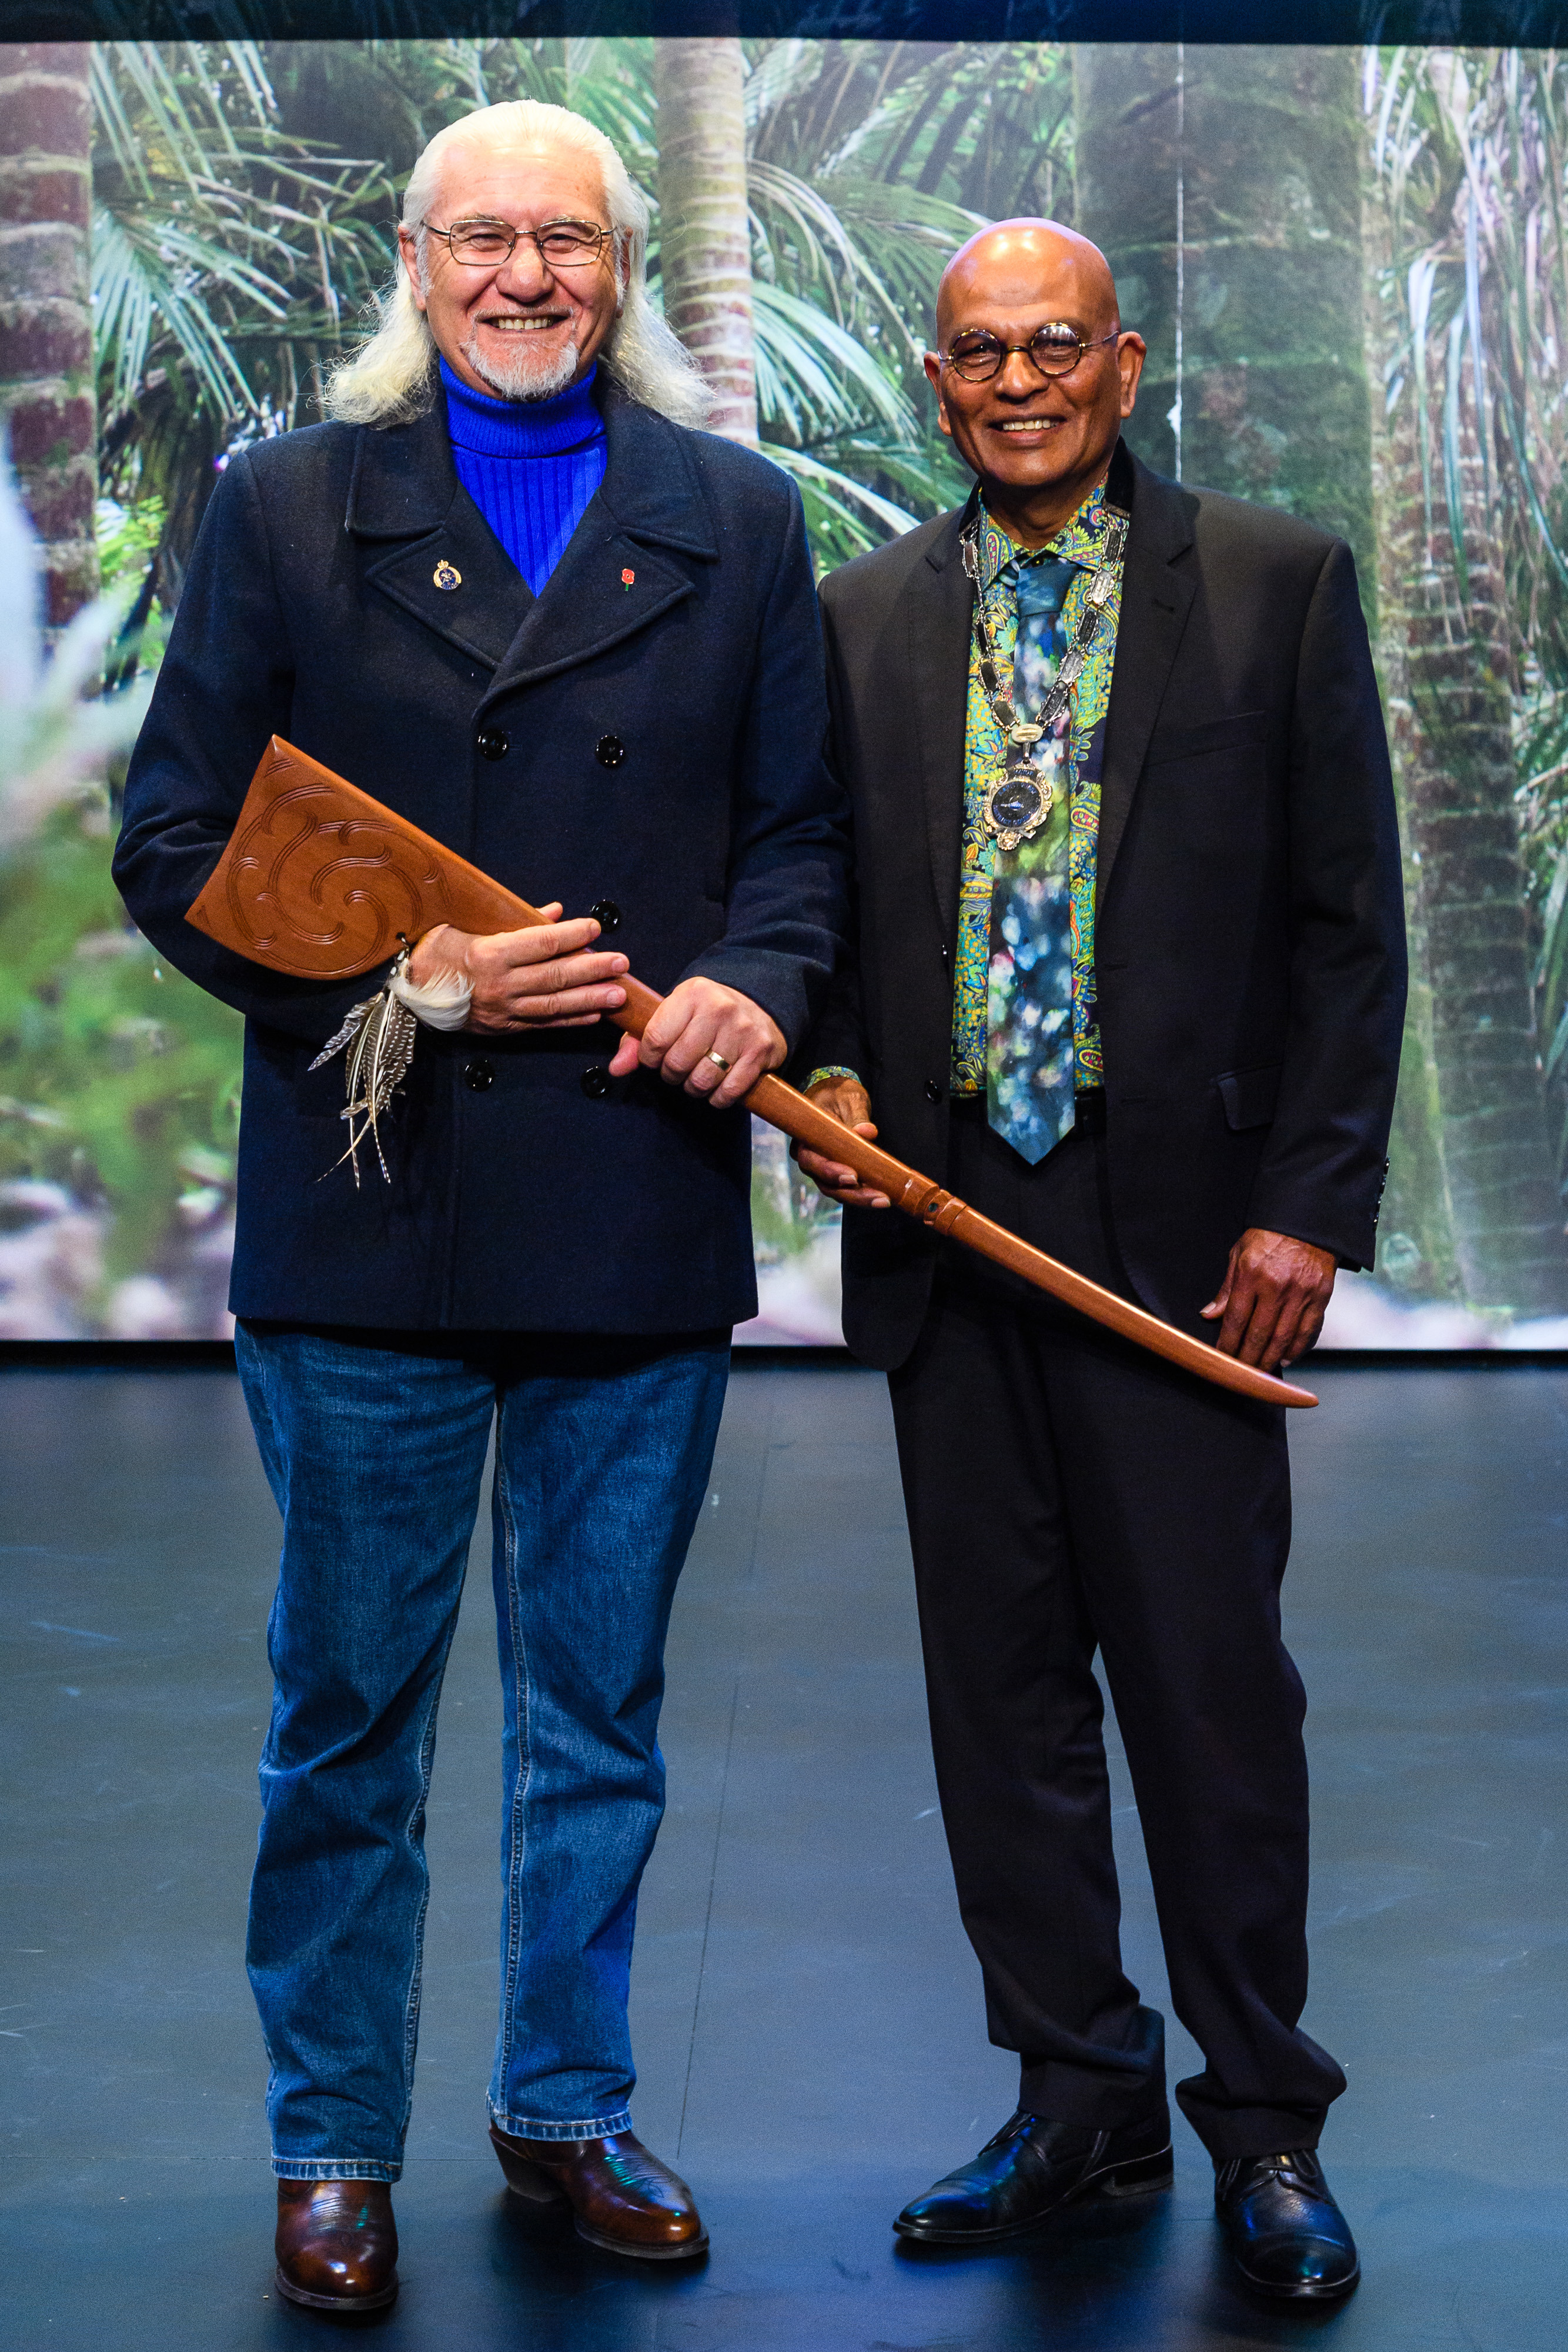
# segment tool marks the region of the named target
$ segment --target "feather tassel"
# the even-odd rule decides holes
[[[389,986],[350,1010],[343,1024],[309,1066],[315,1071],[347,1048],[345,1070],[347,1103],[340,1116],[349,1123],[349,1146],[334,1167],[350,1161],[357,1189],[361,1181],[359,1153],[368,1136],[374,1145],[384,1181],[392,1181],[380,1134],[380,1120],[405,1079],[412,1063],[418,1024],[414,1015]]]

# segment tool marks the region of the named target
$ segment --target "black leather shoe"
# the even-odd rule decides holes
[[[1216,2206],[1229,2251],[1243,2279],[1254,2289],[1276,2298],[1331,2300],[1348,2294],[1360,2280],[1359,2261],[1351,2231],[1331,2193],[1316,2152],[1298,2151],[1230,2161],[1216,2168]]]
[[[900,2235],[929,2244],[981,2246],[1025,2235],[1064,2203],[1089,2195],[1128,2197],[1158,2192],[1172,2184],[1172,2159],[1168,2113],[1164,2110],[1106,2132],[1050,2120],[1023,2111],[1017,2112],[971,2162],[946,2177],[902,2211],[893,2226]]]

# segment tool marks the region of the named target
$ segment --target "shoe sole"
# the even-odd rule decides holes
[[[1159,2152],[1091,2174],[1042,2211],[1024,2221],[981,2231],[944,2231],[906,2224],[901,2218],[893,2224],[895,2233],[915,2242],[955,2246],[982,2246],[1026,2237],[1069,2204],[1092,2197],[1112,2200],[1130,2200],[1161,2193],[1174,2186],[1174,2162],[1170,2144]]]
[[[705,2230],[698,2238],[674,2246],[657,2246],[639,2244],[593,2230],[580,2219],[575,2222],[576,2232],[584,2242],[599,2249],[637,2260],[667,2262],[692,2258],[706,2252],[709,2245],[709,2235]]]
[[[542,2207],[570,2206],[570,2200],[566,2191],[541,2168],[510,2152],[497,2149],[508,2191],[525,2202]],[[585,2242],[600,2249],[640,2260],[674,2261],[692,2258],[707,2251],[710,2240],[706,2230],[696,2238],[674,2246],[643,2245],[597,2231],[574,2216],[576,2233]]]
[[[389,2306],[397,2297],[400,2284],[395,2277],[387,2287],[372,2294],[354,2295],[329,2295],[316,2294],[298,2287],[287,2279],[279,2265],[275,2273],[275,2283],[279,2294],[294,2304],[312,2308],[341,2313],[379,2310]]]

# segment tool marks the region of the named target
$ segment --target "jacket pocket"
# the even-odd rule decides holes
[[[1241,1131],[1270,1124],[1275,1115],[1282,1066],[1275,1064],[1220,1075],[1215,1081],[1222,1099],[1228,1128],[1233,1131]]]
[[[1261,710],[1228,715],[1194,727],[1156,730],[1150,740],[1145,763],[1149,766],[1196,757],[1212,756],[1229,751],[1262,744],[1267,740],[1269,714]]]

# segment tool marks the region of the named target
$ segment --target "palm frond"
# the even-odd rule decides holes
[[[147,377],[154,339],[166,338],[199,391],[220,410],[237,416],[256,413],[256,398],[202,292],[201,277],[248,289],[253,272],[203,239],[174,230],[165,222],[99,215],[93,238],[92,291],[97,335],[109,356],[108,388],[102,405],[108,425],[133,406]],[[279,316],[281,305],[264,289],[261,299]]]
[[[753,294],[758,412],[769,424],[781,425],[789,442],[801,448],[826,433],[843,433],[867,418],[896,433],[913,434],[915,413],[902,390],[854,336],[804,299],[760,280],[754,283]]]
[[[834,467],[810,452],[772,443],[767,454],[795,479],[800,490],[809,531],[821,570],[830,570],[913,528],[918,518],[883,497],[841,467]]]
[[[175,592],[184,555],[214,479],[214,459],[238,439],[295,423],[320,359],[365,304],[386,268],[392,191],[371,141],[348,154],[290,131],[282,121],[267,58],[254,42],[100,44],[92,60],[96,126],[92,279],[106,488],[156,500],[165,525],[156,564],[164,594]],[[376,80],[366,43],[358,62]]]
[[[778,110],[810,90],[821,77],[824,60],[823,44],[819,40],[791,37],[753,45],[744,95],[744,112],[747,131],[755,135],[758,127]]]

